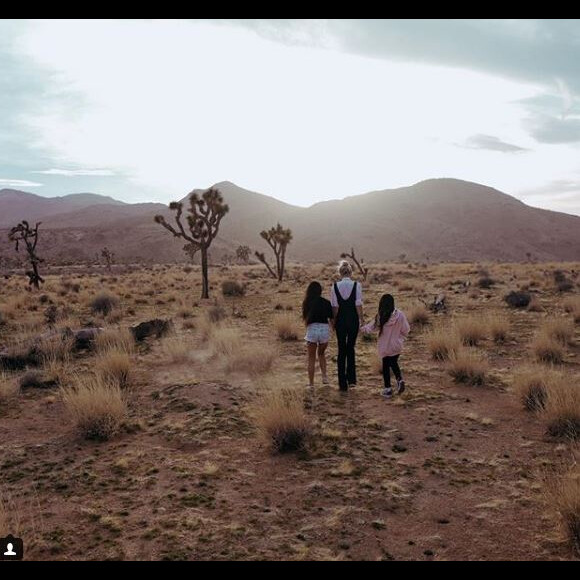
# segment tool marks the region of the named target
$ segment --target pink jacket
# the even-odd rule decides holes
[[[388,321],[384,326],[382,334],[378,336],[377,345],[378,349],[378,353],[381,358],[388,356],[394,356],[400,354],[402,351],[403,344],[410,330],[410,326],[405,315],[402,311],[395,309]],[[366,333],[371,333],[380,329],[374,320],[373,322],[361,327],[361,330]]]

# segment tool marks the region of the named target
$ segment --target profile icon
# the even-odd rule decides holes
[[[23,556],[23,543],[22,539],[14,537],[11,534],[3,538],[0,538],[0,560],[22,560]]]

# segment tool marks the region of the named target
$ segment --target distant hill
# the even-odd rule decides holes
[[[530,207],[511,196],[486,186],[454,179],[431,179],[409,187],[377,191],[344,199],[318,203],[308,208],[300,208],[226,182],[215,184],[231,208],[212,250],[214,256],[233,252],[240,243],[256,249],[265,248],[258,232],[279,221],[294,231],[294,239],[289,250],[289,259],[308,261],[336,260],[340,253],[353,246],[366,261],[395,259],[402,254],[413,260],[525,260],[528,253],[539,260],[580,260],[580,217]],[[152,221],[156,213],[170,214],[166,206],[152,203],[128,204],[95,194],[79,194],[56,198],[45,198],[25,192],[3,189],[0,193],[0,229],[10,227],[20,220],[43,221],[43,251],[48,258],[91,259],[105,244],[124,260],[183,261],[182,243]],[[4,235],[0,235],[0,253],[10,251]]]

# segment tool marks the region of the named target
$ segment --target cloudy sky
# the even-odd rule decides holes
[[[127,201],[168,201],[182,196],[190,190],[226,180],[298,205],[414,183],[430,177],[454,177],[488,184],[539,207],[580,214],[580,20],[154,20],[18,21],[2,20],[0,28],[0,185],[49,196],[91,191]]]

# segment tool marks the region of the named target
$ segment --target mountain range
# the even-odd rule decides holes
[[[406,259],[455,261],[474,260],[521,261],[530,256],[540,260],[572,261],[580,259],[580,217],[531,207],[511,196],[489,187],[471,182],[445,178],[427,180],[408,187],[376,191],[339,200],[320,202],[306,208],[294,206],[264,195],[244,189],[230,182],[215,183],[231,208],[210,251],[214,258],[234,253],[239,244],[259,250],[267,248],[258,232],[279,222],[292,229],[294,237],[288,251],[289,260],[314,261],[335,260],[341,253],[354,247],[358,255],[367,261],[392,260],[405,253]],[[50,260],[89,261],[106,245],[122,261],[172,262],[186,260],[182,243],[153,221],[155,215],[161,213],[170,219],[172,214],[165,205],[156,203],[129,204],[96,194],[84,193],[48,198],[21,191],[0,189],[0,231],[0,256],[15,256],[7,238],[7,230],[23,219],[33,222],[41,221],[40,255]]]

